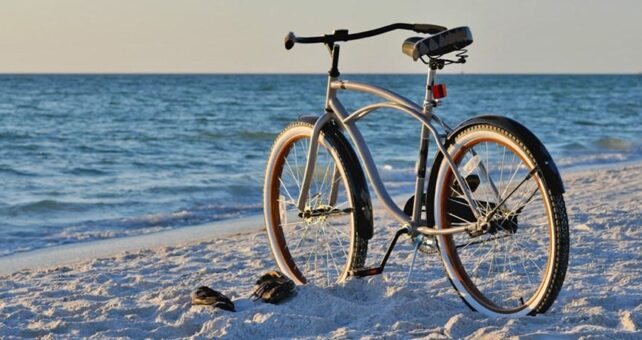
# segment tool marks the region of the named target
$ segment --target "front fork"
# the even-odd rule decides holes
[[[305,204],[308,198],[308,192],[313,175],[317,156],[320,133],[323,127],[330,119],[330,115],[326,112],[318,118],[314,125],[310,139],[307,160],[303,178],[297,203],[297,207],[300,212],[305,211]],[[336,165],[333,174],[333,187],[330,192],[337,190],[334,187],[334,178],[337,172]],[[334,195],[336,201],[336,192]]]

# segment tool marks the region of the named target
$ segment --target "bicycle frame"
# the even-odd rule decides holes
[[[431,91],[436,75],[436,67],[432,67],[428,73],[426,91],[423,107],[398,94],[380,87],[363,83],[340,80],[337,68],[339,46],[335,45],[332,50],[333,66],[328,78],[327,92],[325,104],[325,113],[319,117],[313,129],[308,154],[303,181],[296,207],[302,212],[305,208],[305,204],[316,161],[319,134],[323,126],[332,119],[344,129],[355,147],[368,178],[377,196],[386,210],[401,224],[408,227],[413,235],[419,233],[428,235],[451,234],[469,231],[477,226],[466,226],[444,229],[436,229],[432,226],[421,225],[421,198],[425,192],[425,170],[428,153],[428,133],[432,137],[440,153],[444,154],[444,159],[453,171],[456,179],[463,191],[465,199],[470,206],[476,218],[480,219],[480,213],[470,191],[453,160],[440,138],[445,138],[450,130],[441,119],[432,110],[437,104]],[[422,126],[420,140],[420,152],[416,167],[416,171],[414,203],[412,216],[408,216],[392,199],[384,186],[369,149],[366,144],[362,135],[356,125],[357,121],[371,112],[383,108],[388,108],[397,110],[409,115],[419,121]],[[385,99],[386,101],[365,106],[351,113],[346,110],[337,96],[339,90],[363,92]],[[331,197],[336,196],[335,180],[332,182]],[[439,133],[433,123],[439,124],[444,130],[443,134]]]

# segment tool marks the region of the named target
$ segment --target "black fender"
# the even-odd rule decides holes
[[[373,237],[373,212],[371,198],[368,188],[366,178],[361,165],[359,158],[350,143],[341,131],[337,123],[333,120],[329,120],[322,128],[325,138],[331,138],[333,144],[336,148],[346,166],[347,176],[350,176],[355,186],[354,193],[356,196],[355,217],[357,233],[363,238],[368,240]],[[317,116],[299,116],[298,121],[305,122],[314,125],[319,117]]]
[[[537,167],[539,168],[544,182],[553,194],[563,194],[565,190],[560,174],[556,165],[548,151],[538,138],[528,129],[520,123],[510,118],[496,115],[480,115],[464,121],[457,126],[448,134],[445,144],[447,149],[454,141],[454,137],[463,130],[475,125],[482,124],[488,124],[502,128],[510,132],[520,139],[529,150],[531,151]],[[426,210],[428,213],[429,225],[434,225],[433,209],[432,205],[435,192],[436,179],[439,168],[443,159],[443,154],[438,153],[433,164],[431,169],[426,201]]]

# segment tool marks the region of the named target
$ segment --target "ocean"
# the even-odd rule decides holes
[[[143,234],[261,213],[262,180],[266,157],[274,137],[282,128],[302,114],[318,114],[322,111],[326,82],[325,75],[0,75],[0,256],[63,244]],[[533,131],[546,145],[561,170],[639,160],[642,148],[642,75],[441,75],[437,80],[448,85],[448,96],[436,112],[452,127],[465,118],[485,113],[501,114],[517,119]],[[359,123],[387,186],[394,195],[409,192],[412,187],[412,172],[417,151],[419,127],[413,119],[393,111],[376,111]],[[425,75],[346,75],[342,78],[381,85],[418,102],[423,98]],[[362,94],[341,93],[341,97],[348,108],[355,109],[376,99]]]

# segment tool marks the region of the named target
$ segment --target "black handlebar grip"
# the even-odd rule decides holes
[[[285,37],[284,39],[285,47],[288,50],[292,49],[296,41],[296,38],[293,32],[289,32]]]

